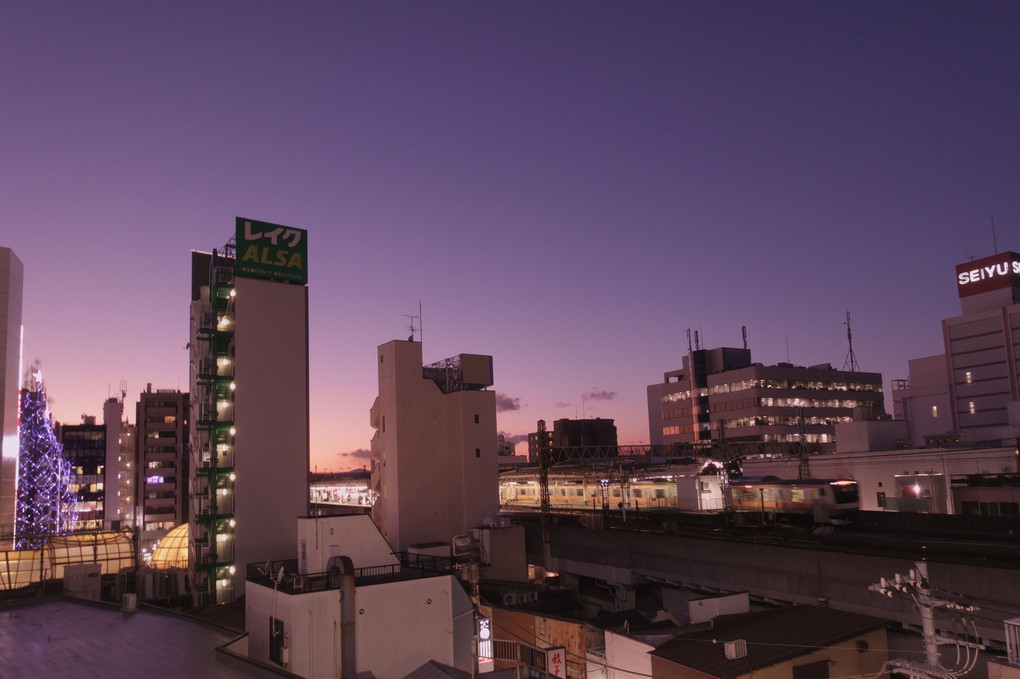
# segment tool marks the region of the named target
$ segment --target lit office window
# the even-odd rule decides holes
[[[938,418],[938,409],[937,405],[933,405],[932,407],[931,405],[931,416],[934,420]]]
[[[970,414],[974,414],[976,413],[976,409],[975,402],[971,401],[968,405],[968,410]]]
[[[965,382],[968,384],[972,383],[972,377],[973,379],[972,372],[970,371],[966,371],[965,376]]]

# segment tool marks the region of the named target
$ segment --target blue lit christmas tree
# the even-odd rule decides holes
[[[76,496],[68,490],[72,465],[62,457],[62,448],[54,433],[40,368],[37,362],[30,370],[21,393],[20,408],[20,447],[15,532],[15,549],[38,549],[44,545],[49,535],[70,533],[76,521]]]

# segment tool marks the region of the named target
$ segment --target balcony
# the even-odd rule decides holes
[[[247,564],[246,580],[289,594],[294,594],[339,589],[342,583],[342,575],[338,570],[321,573],[303,574],[298,573],[298,559],[286,560]],[[401,552],[397,554],[401,564],[354,569],[355,586],[360,587],[370,585],[440,576],[452,573],[452,560],[445,558]],[[283,578],[277,583],[275,579],[282,570]]]

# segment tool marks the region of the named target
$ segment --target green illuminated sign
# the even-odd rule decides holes
[[[307,284],[307,231],[269,223],[246,219],[238,217],[236,221],[236,253],[235,272],[237,276],[303,284]]]

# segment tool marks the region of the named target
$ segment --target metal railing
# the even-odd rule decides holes
[[[246,577],[248,581],[291,594],[339,589],[342,584],[342,575],[339,570],[315,573],[298,573],[298,559],[288,559],[258,563],[248,563],[246,570]],[[448,558],[400,552],[396,554],[401,563],[354,569],[355,586],[361,586],[444,575],[452,573],[452,560]]]

